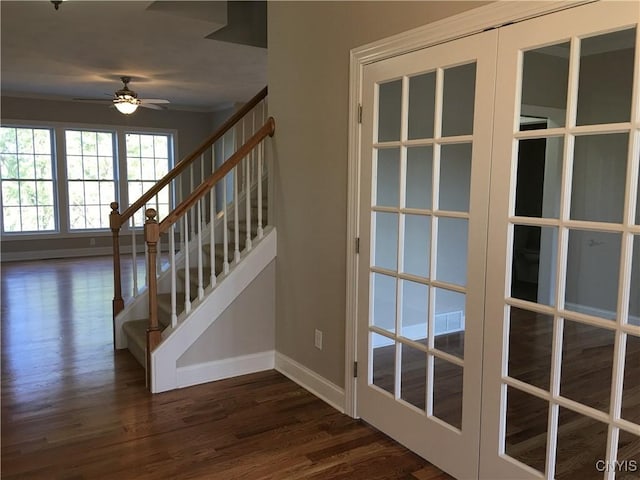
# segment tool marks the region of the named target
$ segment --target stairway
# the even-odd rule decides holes
[[[126,341],[127,348],[142,366],[146,367],[146,356],[147,330],[149,323],[148,317],[124,322],[122,328]],[[159,291],[157,296],[158,308],[158,320],[163,331],[171,325],[171,293],[167,291]],[[214,245],[215,251],[215,273],[218,283],[225,281],[224,270],[224,244],[217,241]],[[257,238],[258,232],[258,212],[257,189],[253,188],[251,195],[251,238],[253,243]],[[234,262],[235,243],[233,241],[235,234],[234,220],[230,218],[227,227],[229,241],[227,251],[227,260],[230,267]],[[202,256],[206,263],[203,267],[202,277],[206,286],[211,275],[210,256],[211,242],[202,245]],[[193,303],[198,297],[198,267],[191,267],[189,271],[190,298]],[[246,218],[241,218],[238,225],[239,237],[239,250],[244,252],[246,245],[247,229]],[[262,221],[263,225],[267,224],[268,220],[267,182],[264,178],[262,190]],[[185,298],[184,287],[176,293],[176,307],[178,319],[185,310]],[[177,271],[177,284],[184,286],[185,282],[186,271],[183,267]],[[230,212],[234,206],[230,204],[227,211]],[[245,202],[240,202],[242,211]],[[219,218],[218,222],[222,225],[223,223]],[[202,231],[207,231],[208,227]]]

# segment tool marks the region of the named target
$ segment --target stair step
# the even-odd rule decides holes
[[[167,327],[171,324],[171,293],[160,293],[157,295],[158,307],[158,315],[160,324],[163,329]],[[178,316],[184,310],[185,296],[184,292],[176,292],[176,312]],[[197,289],[191,288],[190,295],[192,301],[197,298]]]
[[[242,221],[239,224],[238,228],[241,240],[246,239],[247,227],[246,222]],[[257,224],[257,220],[251,222],[251,235],[253,239],[257,234],[257,230],[258,226]],[[235,226],[231,224],[228,226],[230,233],[231,231],[233,235],[235,231]],[[245,241],[241,241],[241,245],[242,247]]]
[[[148,325],[148,320],[132,320],[125,322],[122,326],[123,330],[127,339],[127,347],[132,354],[141,365],[145,368],[146,360],[146,332]]]
[[[218,263],[222,264],[224,257],[224,245],[221,243],[216,243],[215,246],[216,270],[216,273],[218,273]],[[228,253],[227,258],[230,263],[234,257],[235,247],[235,243],[231,241],[228,245]],[[210,244],[205,244],[207,245],[203,245],[203,252],[207,260],[210,255]],[[246,236],[244,237],[240,236],[239,250],[241,251],[244,249],[246,241]]]
[[[198,286],[198,268],[194,267],[189,269],[190,275],[189,280],[190,278],[191,291],[193,292]],[[205,286],[208,285],[211,273],[211,269],[208,267],[203,267],[203,283]],[[177,273],[177,277],[184,285],[185,275],[185,269],[180,269]],[[220,259],[220,265],[222,265],[222,259]],[[216,260],[216,266],[218,263]]]

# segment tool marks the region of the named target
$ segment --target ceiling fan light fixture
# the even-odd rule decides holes
[[[113,100],[116,108],[120,113],[128,115],[134,113],[137,109],[140,103],[139,100],[131,96],[127,95],[128,96],[121,96]]]

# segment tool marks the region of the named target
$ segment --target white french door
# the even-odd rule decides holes
[[[491,124],[480,119],[492,116],[497,31],[470,37],[369,65],[364,71],[362,192],[361,201],[361,265],[360,269],[358,362],[367,367],[358,378],[358,415],[441,467],[461,478],[477,477],[481,387],[482,337],[491,137]]]
[[[495,115],[484,354],[481,478],[497,479],[559,478],[566,479],[640,478],[640,208],[637,204],[640,137],[638,30],[640,2],[600,2],[535,19],[500,29],[497,89],[504,101],[497,101]]]
[[[359,223],[360,246],[357,305],[358,415],[455,477],[492,479],[636,479],[640,474],[640,84],[639,38],[640,2],[599,2],[565,10],[365,65],[363,69]]]

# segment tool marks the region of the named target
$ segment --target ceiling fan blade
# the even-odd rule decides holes
[[[158,106],[160,105],[152,104],[140,103],[139,105],[140,107],[152,109],[157,110],[166,110],[166,107]]]
[[[97,103],[101,103],[108,104],[113,103],[113,99],[93,98],[74,98],[71,100],[76,101],[83,101]]]
[[[170,101],[165,99],[156,99],[150,98],[152,99],[146,98],[142,99],[139,99],[141,103],[152,104],[166,104],[170,103]]]

